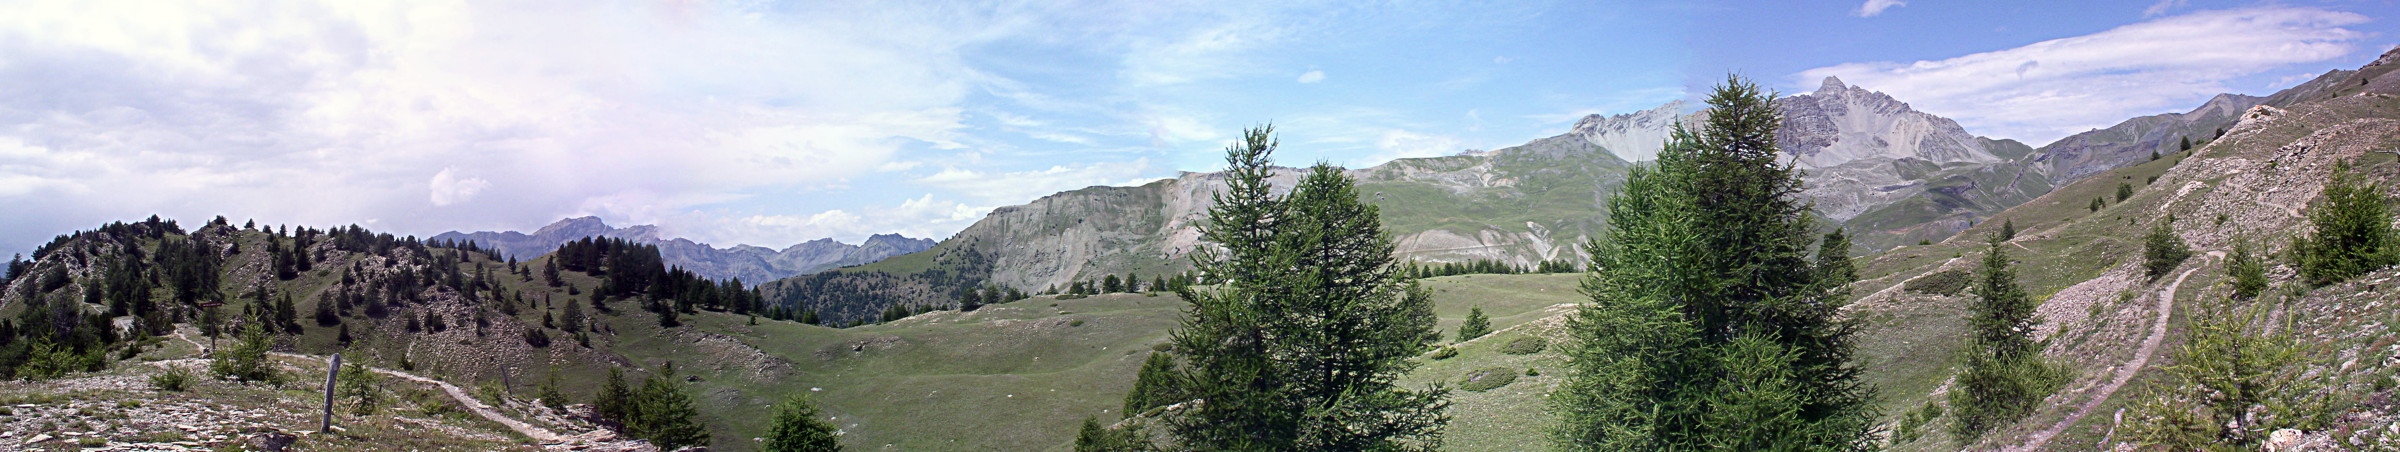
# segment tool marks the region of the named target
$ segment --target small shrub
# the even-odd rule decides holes
[[[150,377],[150,382],[155,389],[162,391],[185,391],[192,376],[191,372],[181,367],[169,367],[166,371]]]
[[[80,447],[89,448],[94,448],[106,445],[107,441],[101,438],[88,436],[77,439],[77,443]]]
[[[1082,319],[1076,319],[1071,321],[1067,324],[1071,327],[1078,327],[1082,326],[1086,321]]]
[[[1954,269],[1919,277],[1909,281],[1903,286],[1906,291],[1947,296],[1954,296],[1964,291],[1973,279],[1971,273],[1963,269]]]
[[[1482,392],[1502,387],[1514,382],[1518,377],[1516,371],[1506,368],[1489,368],[1470,372],[1463,377],[1460,388],[1469,391]]]
[[[1500,347],[1499,351],[1506,354],[1515,355],[1523,355],[1537,353],[1547,348],[1547,342],[1539,337],[1527,336],[1512,340]]]
[[[1458,354],[1457,350],[1452,347],[1445,346],[1437,349],[1430,355],[1430,358],[1436,360],[1441,360],[1451,358],[1457,356]]]
[[[1529,377],[1534,376],[1539,376],[1540,374],[1537,368],[1528,367],[1526,370],[1524,375]]]
[[[2155,280],[2167,274],[2191,256],[2192,251],[2172,229],[2173,217],[2169,216],[2168,220],[2155,225],[2144,240],[2144,264],[2149,278]]]

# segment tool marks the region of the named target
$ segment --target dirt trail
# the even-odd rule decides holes
[[[2153,322],[2149,333],[2131,359],[2117,367],[2110,381],[2087,395],[2087,399],[2070,414],[2053,425],[2030,436],[2024,444],[2003,449],[2009,451],[2041,451],[2051,439],[2060,434],[2100,407],[2148,365],[2167,336],[2176,293],[2187,278],[2198,271],[2205,265],[2205,261],[2200,265],[2185,271],[2167,286],[2158,292],[2157,317]],[[2215,252],[2208,257],[2215,258]]]
[[[565,437],[547,429],[517,420],[500,413],[478,399],[471,396],[459,387],[444,381],[433,379],[402,371],[373,367],[366,367],[372,372],[437,386],[462,406],[480,416],[509,428],[540,443],[550,443],[561,442]],[[191,338],[180,328],[173,333],[175,337],[193,345],[197,349],[205,351],[207,347]],[[276,352],[270,352],[273,356],[296,359],[315,360],[324,360],[324,357]]]

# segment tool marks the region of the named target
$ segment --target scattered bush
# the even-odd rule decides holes
[[[1943,415],[1943,406],[1929,401],[1921,408],[1907,413],[1895,428],[1894,437],[1896,443],[1905,443],[1912,442],[1920,438],[1924,432],[1923,426]]]
[[[2400,236],[2390,226],[2392,218],[2387,199],[2375,184],[2363,180],[2344,163],[2338,167],[2334,181],[2326,186],[2322,198],[2312,204],[2308,215],[2310,234],[2295,239],[2291,248],[2301,275],[2310,283],[2319,286],[2329,285],[2363,274],[2400,263]]]
[[[1460,388],[1469,391],[1482,392],[1502,387],[1514,382],[1519,377],[1514,369],[1504,368],[1488,368],[1470,372],[1463,377]]]
[[[1537,353],[1547,348],[1547,341],[1539,337],[1527,336],[1514,339],[1500,347],[1499,351],[1506,354],[1515,355],[1523,355]]]
[[[2151,230],[2145,239],[2144,252],[2144,263],[2149,279],[2156,280],[2176,268],[2192,254],[2188,246],[2172,229],[2173,218],[2171,215],[2167,220],[2159,223]]]
[[[1525,372],[1525,376],[1531,377],[1532,376],[1539,376],[1540,374],[1537,368],[1528,367]]]
[[[1935,295],[1952,296],[1959,294],[1968,286],[1973,278],[1969,271],[1962,269],[1955,269],[1922,276],[1904,283],[1904,289],[1908,291]]]
[[[267,359],[270,339],[264,327],[255,322],[244,328],[239,343],[220,352],[210,365],[211,372],[219,376],[232,378],[240,381],[279,384],[282,377],[272,362]]]
[[[1080,327],[1086,322],[1082,319],[1077,319],[1070,321],[1068,325],[1071,327]]]
[[[185,391],[192,376],[190,372],[181,367],[170,366],[166,371],[150,377],[150,382],[155,389],[162,391]]]

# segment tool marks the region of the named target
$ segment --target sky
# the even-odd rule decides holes
[[[1091,185],[1130,185],[1221,166],[1221,150],[1245,128],[1273,123],[1281,139],[1278,162],[1363,167],[1403,158],[1502,148],[1561,133],[1586,114],[1624,114],[1699,95],[1734,74],[1789,94],[1805,94],[1830,75],[1958,121],[1972,133],[2037,145],[2134,116],[2191,110],[2219,92],[2265,95],[2329,70],[2357,68],[2393,46],[2400,8],[2387,1],[2251,2],[2190,0],[2017,2],[1847,1],[1748,2],[932,1],[29,1],[0,2],[0,253],[27,252],[56,235],[155,214],[197,225],[211,218],[326,227],[351,224],[420,238],[451,230],[530,230],[564,217],[596,215],[616,225],[657,224],[668,234],[714,244],[780,247],[823,237],[853,243],[876,233],[943,239],[997,208]]]

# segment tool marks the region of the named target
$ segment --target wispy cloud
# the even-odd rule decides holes
[[[1299,75],[1296,81],[1304,84],[1315,83],[1323,81],[1326,76],[1324,72],[1320,70],[1312,70]]]
[[[1852,13],[1859,17],[1874,17],[1879,15],[1892,8],[1905,6],[1906,2],[1902,0],[1867,0]]]
[[[2197,12],[2128,25],[2089,35],[2050,40],[2016,48],[1938,60],[1907,62],[1857,62],[1804,70],[1793,78],[1796,86],[1812,86],[1825,76],[1836,76],[1856,86],[1886,92],[1925,111],[1957,119],[1972,132],[2041,144],[2081,131],[2105,126],[2128,117],[2186,108],[2214,94],[2229,91],[2228,81],[2282,69],[2291,64],[2322,62],[2352,54],[2367,34],[2345,28],[2369,21],[2364,15],[2300,7],[2266,7],[2235,10]]]
[[[2175,9],[2188,6],[2189,0],[2160,0],[2144,9],[2144,17],[2156,17],[2164,15]]]

